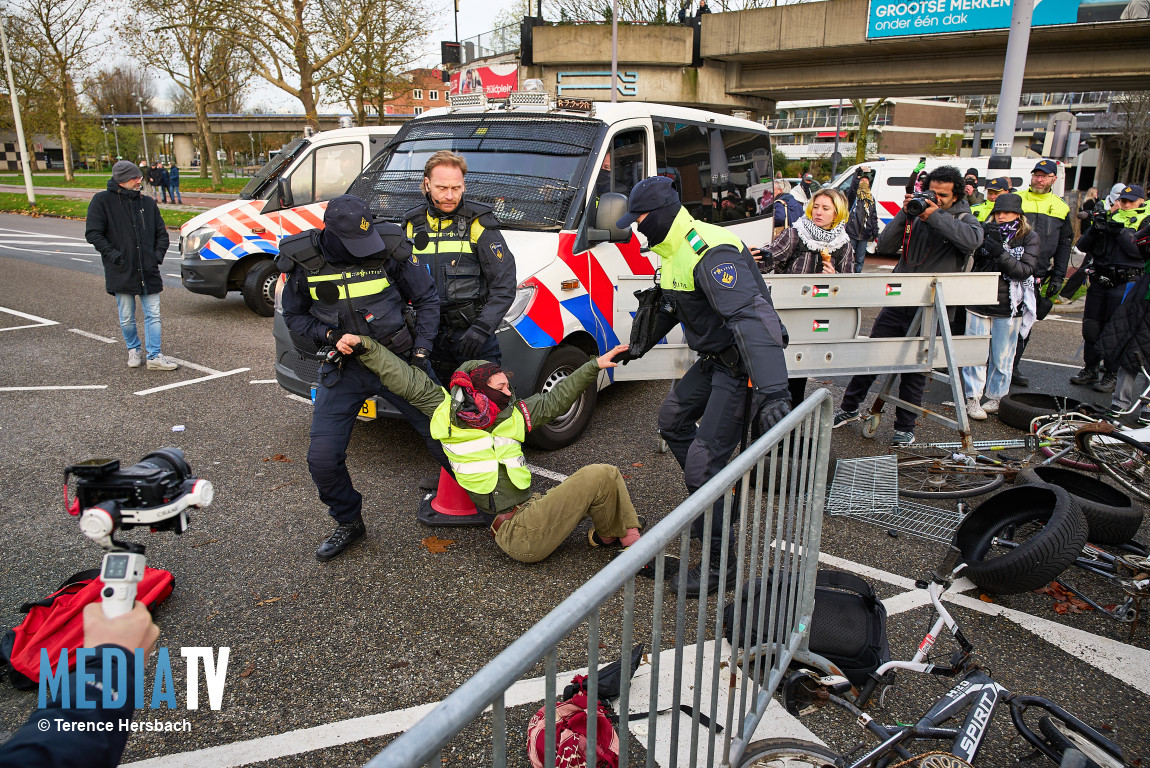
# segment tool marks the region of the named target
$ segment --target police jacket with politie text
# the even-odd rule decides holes
[[[137,295],[158,293],[163,290],[160,267],[169,245],[169,237],[155,199],[141,194],[139,190],[129,190],[110,179],[106,190],[94,195],[89,206],[86,220],[85,239],[101,253],[105,275],[106,290],[109,294],[124,293]]]
[[[1073,227],[1069,215],[1069,208],[1063,200],[1051,192],[1039,195],[1028,188],[1018,193],[1022,199],[1024,213],[1034,232],[1039,236],[1040,250],[1037,269],[1035,275],[1036,281],[1041,281],[1049,275],[1052,280],[1060,282],[1064,280],[1069,261],[1073,236]]]
[[[374,225],[389,249],[375,257],[361,260],[351,256],[333,234],[305,232],[282,241],[278,266],[291,270],[282,295],[283,318],[294,337],[306,339],[319,347],[328,343],[327,330],[337,330],[378,340],[402,354],[414,348],[431,348],[438,329],[439,309],[435,286],[425,265],[412,252],[398,225],[381,223]],[[291,262],[287,255],[295,251],[294,244],[307,245],[303,240],[312,237],[318,238],[322,259],[306,265]],[[414,334],[407,331],[403,313],[409,301],[415,312]]]
[[[379,345],[364,343],[365,351],[357,357],[363,365],[378,375],[386,388],[407,401],[429,417],[433,416],[444,400],[447,390],[433,381],[418,367],[409,365]],[[568,411],[584,390],[596,383],[600,368],[593,357],[545,393],[535,394],[521,400],[513,393],[508,406],[501,411],[488,431],[492,430],[513,416],[516,409],[523,416],[527,432],[551,422]],[[499,466],[499,475],[493,492],[489,494],[468,493],[478,509],[495,514],[503,512],[530,499],[531,487],[519,488],[509,477],[505,467]],[[458,370],[469,372],[485,362],[476,360],[464,363]],[[452,415],[453,424],[466,429],[470,428],[458,421]]]
[[[650,247],[661,259],[661,287],[672,312],[672,319],[660,318],[661,338],[677,321],[682,323],[689,347],[702,355],[729,360],[734,349],[738,352],[737,370],[750,377],[756,391],[769,401],[786,395],[785,330],[771,302],[769,291],[749,251],[737,237],[723,228],[693,219],[685,208],[680,208],[665,240]]]
[[[489,206],[464,199],[450,215],[435,210],[428,202],[405,213],[405,234],[416,241],[414,252],[429,268],[438,290],[440,309],[449,325],[455,329],[473,325],[489,335],[494,333],[510,307],[516,292],[516,274],[514,257],[498,228],[499,223]],[[455,312],[459,308],[471,309],[466,315]],[[427,245],[422,245],[421,232],[428,237]]]

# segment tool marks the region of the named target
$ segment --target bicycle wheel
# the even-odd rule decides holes
[[[1076,440],[1080,448],[1108,475],[1121,485],[1144,501],[1150,502],[1150,447],[1119,431],[1088,431],[1084,429],[1079,431]]]
[[[994,466],[971,464],[952,458],[957,455],[946,449],[924,447],[916,449],[899,449],[897,464],[899,495],[910,498],[929,499],[950,499],[971,497],[989,493],[1004,484],[1004,470]]]
[[[839,756],[828,748],[813,742],[791,739],[774,738],[756,742],[749,745],[740,764],[740,768],[816,768],[833,767]]]
[[[1034,430],[1035,434],[1051,444],[1039,446],[1039,452],[1048,458],[1061,453],[1056,462],[1061,465],[1087,472],[1100,472],[1099,466],[1094,461],[1077,447],[1063,454],[1063,450],[1073,443],[1078,428],[1086,424],[1095,424],[1095,420],[1086,417],[1076,418],[1079,414],[1067,414],[1066,416],[1040,425]]]
[[[1064,489],[1052,485],[1022,485],[1003,490],[981,504],[962,520],[955,532],[954,542],[967,566],[963,574],[987,593],[1010,594],[1032,591],[1047,584],[1073,563],[1085,544],[1087,537],[1087,522]],[[996,539],[1011,542],[1016,546],[996,545]]]
[[[1039,729],[1044,739],[1051,748],[1061,756],[1067,749],[1076,749],[1085,756],[1087,768],[1124,768],[1125,764],[1121,757],[1113,755],[1084,734],[1080,733],[1063,721],[1044,715],[1038,720]]]

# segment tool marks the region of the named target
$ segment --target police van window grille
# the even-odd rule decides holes
[[[541,137],[545,137],[548,144],[576,147],[584,151],[591,147],[602,125],[599,121],[574,118],[551,119],[536,117],[529,118],[505,116],[479,118],[469,117],[453,119],[449,117],[423,121],[414,121],[402,139],[403,143],[428,140],[440,142],[477,140],[481,142],[480,149],[487,149],[486,143],[493,140],[507,140],[539,142]]]
[[[501,222],[515,228],[552,230],[560,228],[564,223],[578,190],[577,186],[557,178],[470,171],[466,176],[468,198],[490,206]],[[366,201],[376,218],[396,222],[400,221],[405,212],[425,202],[421,187],[422,171],[381,171],[361,175],[348,191]]]

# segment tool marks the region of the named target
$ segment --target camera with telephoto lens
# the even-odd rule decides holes
[[[933,191],[927,190],[914,193],[904,206],[907,216],[912,217],[920,216],[928,207],[927,201],[934,202],[937,206],[937,196]]]

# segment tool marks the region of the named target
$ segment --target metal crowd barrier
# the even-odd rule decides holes
[[[831,393],[821,388],[621,554],[368,763],[369,768],[413,768],[424,765],[441,766],[444,747],[490,708],[490,764],[497,768],[525,762],[526,729],[507,730],[507,706],[523,706],[530,697],[506,697],[510,688],[543,659],[547,738],[543,766],[555,766],[555,703],[567,677],[580,670],[557,673],[559,645],[586,624],[586,669],[598,670],[602,660],[622,659],[622,687],[614,708],[619,714],[620,768],[627,768],[632,737],[644,751],[646,766],[738,765],[760,722],[792,658],[805,656],[820,545],[833,412]],[[703,530],[710,531],[713,504],[722,498],[724,522],[735,526],[734,549],[725,540],[720,556],[720,573],[736,557],[733,593],[725,577],[717,593],[689,602],[669,581],[686,578],[692,520],[703,515]],[[599,677],[592,673],[587,681],[589,707],[586,755],[596,755],[595,708]],[[756,578],[769,585],[734,613],[730,644],[724,637],[723,613],[728,604],[739,605]],[[648,653],[637,671],[630,669],[631,649],[636,641],[647,643]],[[757,642],[741,652],[745,628],[753,623]],[[644,623],[649,614],[650,636],[636,637],[636,616]],[[677,546],[680,568],[666,562],[665,549]],[[648,564],[653,565],[653,583],[638,575]],[[702,546],[702,571],[709,569],[709,547]],[[614,647],[600,644],[606,637],[620,638]],[[538,705],[537,694],[529,707],[533,714]],[[616,608],[622,590],[622,615]]]

